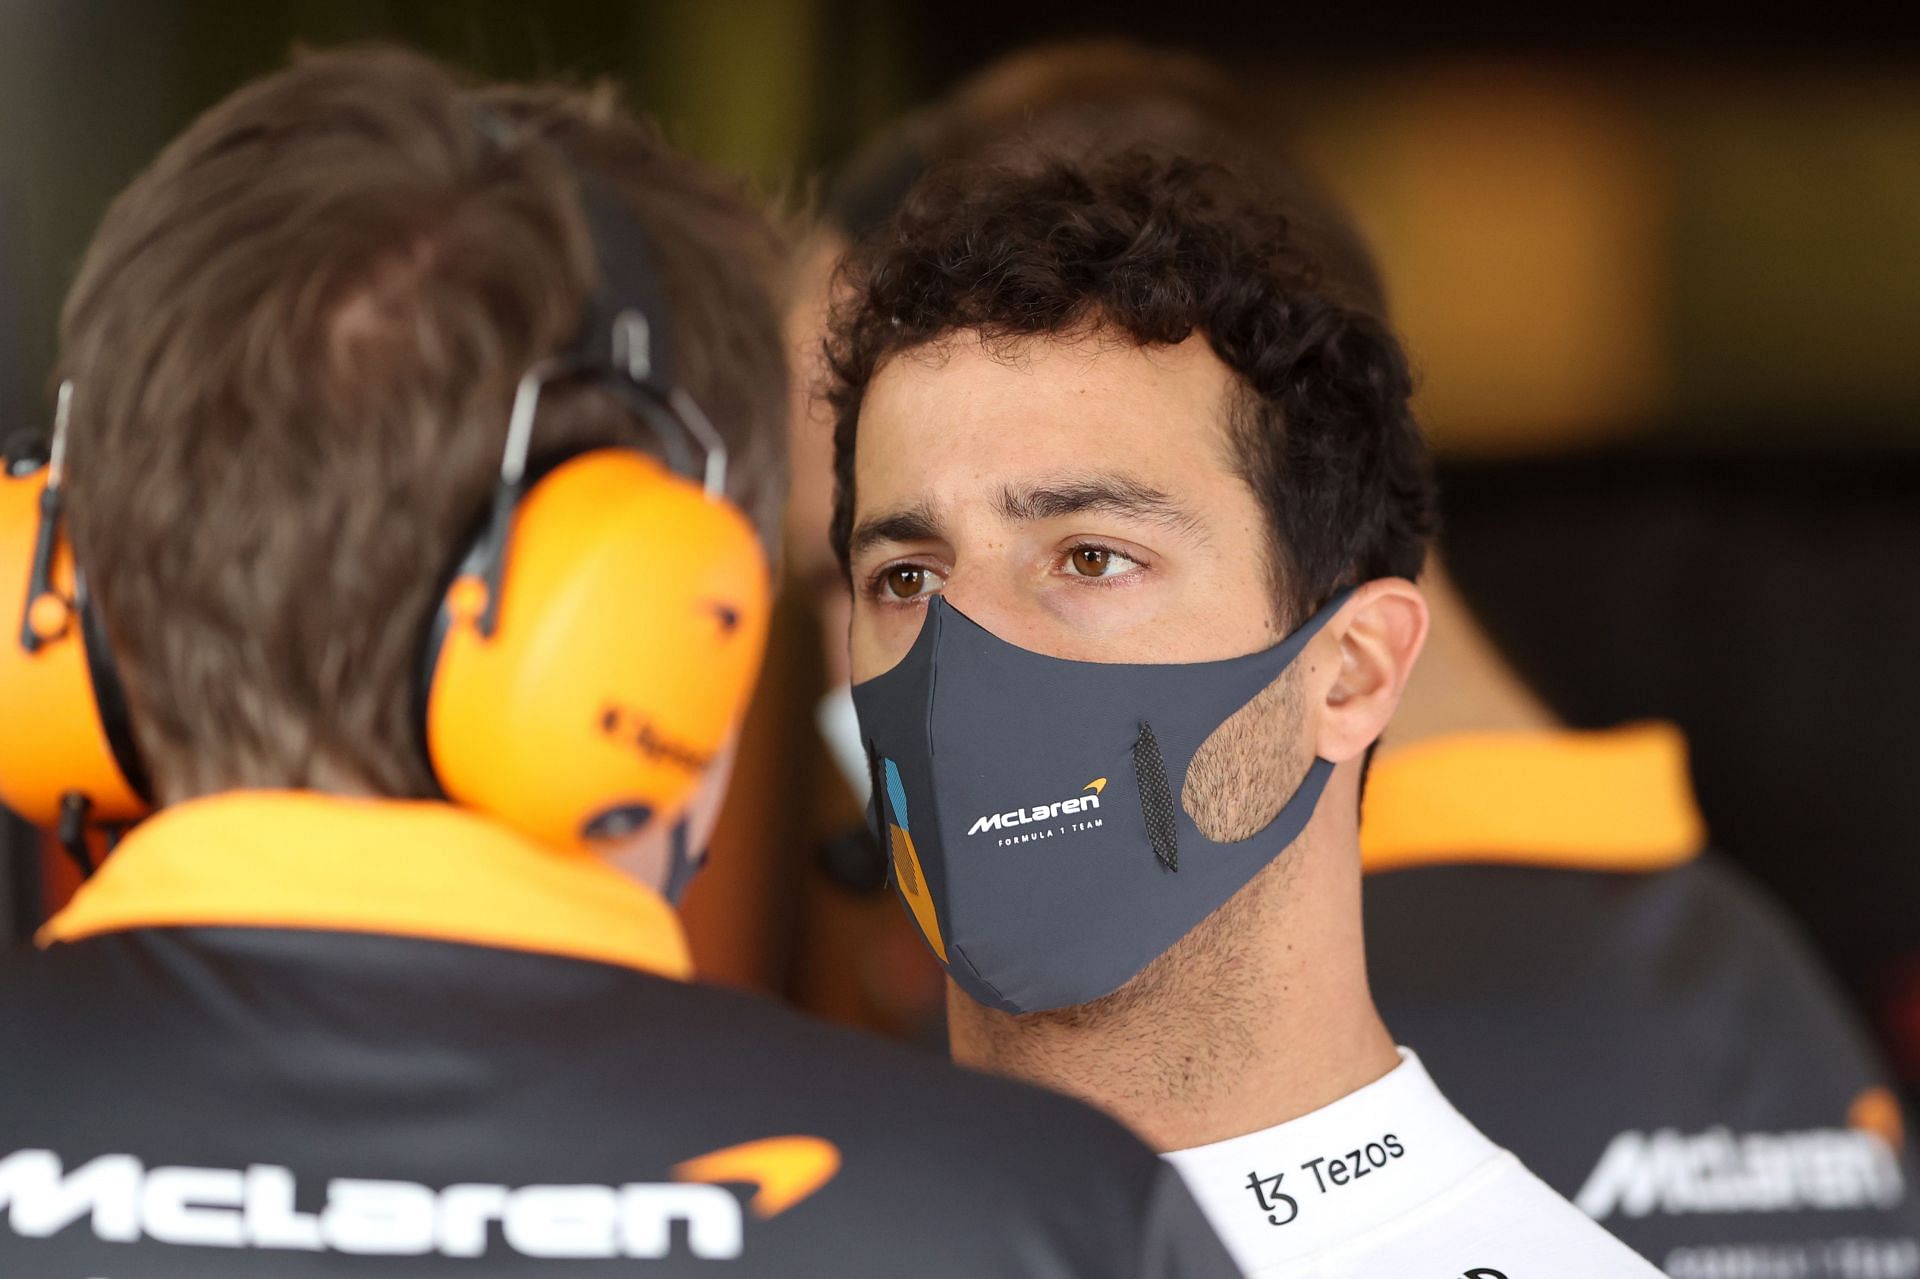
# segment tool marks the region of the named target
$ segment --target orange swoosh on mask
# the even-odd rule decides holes
[[[686,1161],[671,1170],[676,1181],[708,1183],[750,1183],[757,1187],[748,1207],[761,1219],[774,1217],[814,1194],[837,1174],[843,1159],[834,1143],[812,1136],[782,1136],[747,1142]]]
[[[930,945],[944,963],[947,959],[947,951],[939,926],[935,907],[910,835],[902,826],[890,825],[890,840],[897,886],[908,905],[912,916]]]

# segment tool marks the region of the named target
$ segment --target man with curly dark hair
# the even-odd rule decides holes
[[[934,174],[848,264],[831,346],[837,487],[832,537],[854,588],[851,664],[879,819],[903,901],[950,977],[949,1024],[959,1060],[1071,1091],[1122,1118],[1178,1165],[1248,1272],[1255,1275],[1613,1276],[1655,1273],[1462,1119],[1382,1025],[1366,986],[1357,815],[1366,759],[1396,707],[1429,625],[1417,578],[1433,527],[1433,494],[1404,354],[1380,321],[1329,296],[1268,195],[1224,167],[1137,152],[972,167]]]

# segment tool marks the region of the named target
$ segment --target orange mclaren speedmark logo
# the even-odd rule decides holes
[[[753,1141],[721,1150],[678,1164],[672,1171],[675,1181],[714,1184],[747,1184],[756,1187],[748,1206],[755,1216],[765,1219],[779,1215],[814,1194],[836,1175],[842,1163],[842,1155],[834,1143],[812,1136],[784,1136]]]
[[[478,1258],[503,1250],[534,1258],[665,1258],[681,1251],[702,1259],[738,1259],[747,1249],[747,1218],[764,1221],[792,1209],[821,1190],[839,1171],[843,1157],[834,1143],[814,1136],[788,1135],[755,1140],[690,1159],[672,1168],[670,1182],[515,1186],[465,1182],[441,1188],[394,1179],[335,1178],[309,1191],[286,1166],[253,1162],[243,1169],[148,1165],[130,1154],[102,1154],[69,1169],[52,1149],[22,1149],[0,1157],[0,1235],[42,1238],[85,1228],[107,1242],[370,1255]]]

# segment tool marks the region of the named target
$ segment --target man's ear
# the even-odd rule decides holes
[[[1317,708],[1316,754],[1337,764],[1358,757],[1381,736],[1397,707],[1429,630],[1429,611],[1423,595],[1412,582],[1398,577],[1373,580],[1361,586],[1328,624],[1314,645],[1330,642],[1338,663]]]

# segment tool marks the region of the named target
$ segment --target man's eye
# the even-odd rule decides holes
[[[899,600],[909,600],[935,593],[945,580],[935,571],[917,565],[906,564],[894,566],[882,571],[879,586],[886,595]]]
[[[1084,545],[1073,548],[1068,557],[1068,568],[1073,575],[1095,578],[1118,576],[1138,566],[1137,562],[1109,548],[1091,545]]]

